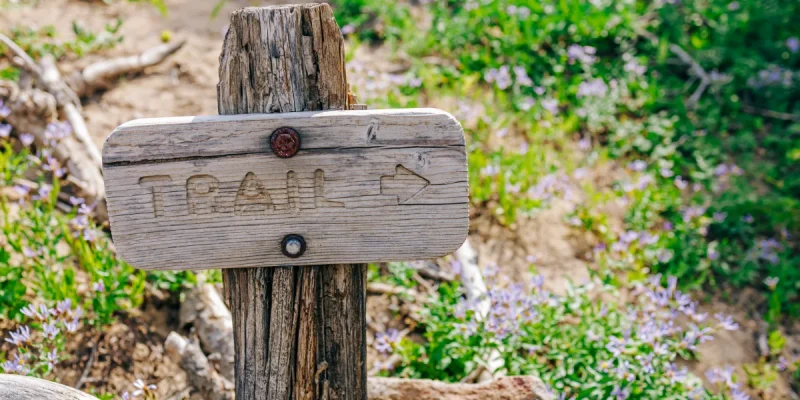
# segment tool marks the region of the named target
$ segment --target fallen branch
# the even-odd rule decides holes
[[[210,358],[219,360],[219,370],[223,377],[230,381],[234,380],[234,351],[232,318],[230,312],[213,284],[203,283],[189,292],[180,308],[180,326],[193,325],[200,341],[203,350]]]
[[[40,62],[42,73],[42,77],[47,87],[52,88],[47,91],[55,95],[57,102],[71,126],[75,137],[84,145],[89,156],[94,163],[101,169],[102,164],[102,157],[99,149],[94,142],[86,126],[85,121],[80,111],[80,102],[75,92],[63,83],[60,73],[56,66],[55,59],[49,55],[44,55]],[[59,101],[59,93],[66,99]]]
[[[234,388],[232,383],[220,375],[209,362],[203,352],[197,344],[192,342],[175,332],[171,332],[167,338],[165,344],[165,348],[167,352],[185,371],[193,387],[200,392],[202,398],[212,400],[234,400]]]
[[[66,77],[66,83],[77,95],[82,97],[87,96],[98,90],[110,88],[113,80],[123,75],[140,72],[146,68],[159,64],[183,47],[185,40],[173,43],[160,45],[149,49],[137,55],[120,57],[91,64],[81,70]]]
[[[770,118],[777,119],[785,121],[800,121],[800,115],[775,111],[766,109],[757,108],[743,103],[742,108],[746,113],[758,115]]]
[[[426,380],[370,377],[367,381],[369,400],[395,400],[418,399],[462,400],[550,400],[554,398],[540,379],[530,376],[516,376],[499,378],[478,384],[456,383],[452,384],[436,381]]]
[[[366,290],[368,294],[382,294],[400,296],[406,296],[414,299],[415,301],[419,301],[420,294],[416,290],[388,284],[384,283],[376,282],[371,282],[367,284]]]

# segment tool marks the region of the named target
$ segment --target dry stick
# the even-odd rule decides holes
[[[81,70],[70,75],[65,78],[67,85],[79,96],[87,96],[96,90],[109,87],[112,81],[120,76],[141,71],[148,67],[156,65],[160,63],[183,47],[185,40],[173,43],[160,45],[146,50],[138,55],[121,57],[100,61],[89,65]]]
[[[92,161],[99,166],[102,165],[102,157],[99,149],[94,142],[87,128],[83,117],[78,107],[80,103],[58,101],[59,96],[54,94],[59,105],[61,106],[67,120],[72,127],[73,133],[78,140],[83,143]],[[51,55],[46,55],[41,58],[40,64],[42,69],[42,78],[47,87],[58,88],[62,87],[67,87],[63,82],[59,71],[56,66],[55,60]],[[69,92],[74,95],[73,91],[69,88]]]
[[[475,305],[476,317],[479,321],[487,317],[491,308],[491,300],[488,295],[488,289],[483,279],[481,271],[478,265],[478,256],[468,240],[456,251],[455,256],[457,260],[461,265],[461,283],[464,290],[468,302]],[[501,355],[497,349],[493,349],[490,353],[486,361],[485,370],[477,376],[479,382],[483,382],[492,379],[493,375],[503,375],[502,369],[504,365]]]
[[[80,390],[84,383],[85,383],[89,373],[90,372],[95,359],[99,343],[102,338],[102,334],[97,337],[93,346],[90,353],[89,358],[78,381],[76,382],[75,387],[76,389]]]
[[[800,114],[795,114],[780,112],[772,110],[756,108],[747,104],[742,104],[742,110],[750,114],[754,114],[766,117],[771,118],[787,121],[800,121]]]
[[[230,304],[234,323],[236,396],[238,400],[285,399],[366,399],[366,393],[366,264],[239,269],[224,270],[225,297]],[[347,86],[344,64],[344,42],[329,5],[321,4],[242,9],[233,13],[220,58],[220,82],[218,86],[218,106],[220,114],[263,113],[347,109]],[[324,363],[328,367],[317,374]]]

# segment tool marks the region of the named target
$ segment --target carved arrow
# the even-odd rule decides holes
[[[386,195],[392,195],[396,196],[398,200],[398,204],[404,204],[424,191],[430,184],[428,180],[401,165],[397,165],[395,175],[388,175],[382,176],[380,180],[381,190],[381,194]]]

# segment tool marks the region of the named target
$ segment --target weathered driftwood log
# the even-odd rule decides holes
[[[215,285],[204,283],[191,290],[187,295],[185,300],[181,306],[180,315],[181,326],[192,325],[199,338],[202,349],[210,357],[218,360],[220,374],[233,383],[234,361],[233,328],[230,312],[217,291]]]
[[[165,349],[170,356],[175,361],[185,370],[192,385],[201,395],[204,399],[215,400],[234,400],[233,384],[218,373],[197,344],[172,331],[168,336],[165,343]]]
[[[226,295],[234,320],[236,394],[238,399],[366,399],[366,296],[365,292],[366,264],[299,267],[229,269],[223,271]],[[305,5],[242,9],[233,13],[220,58],[220,82],[218,88],[219,114],[264,113],[347,109],[347,87],[344,63],[344,42],[328,4]]]
[[[477,384],[458,383],[450,384],[438,381],[426,380],[370,377],[368,381],[369,400],[417,400],[426,399],[449,400],[550,400],[554,398],[540,379],[530,376],[517,376],[513,377],[503,377]]]
[[[96,400],[97,398],[73,388],[56,383],[36,378],[13,375],[0,374],[0,399],[7,400]]]

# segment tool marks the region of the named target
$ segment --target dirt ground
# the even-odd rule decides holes
[[[186,40],[186,46],[164,63],[147,70],[140,76],[130,77],[109,90],[93,96],[84,102],[87,125],[100,147],[106,136],[119,124],[135,118],[211,114],[216,114],[216,91],[218,59],[228,15],[231,10],[242,6],[277,3],[230,0],[217,19],[209,19],[216,0],[168,0],[169,14],[165,17],[146,4],[135,5],[119,1],[106,6],[102,1],[46,0],[33,7],[22,7],[0,14],[0,26],[7,27],[35,24],[39,26],[53,25],[61,35],[71,32],[71,21],[79,21],[96,32],[119,17],[124,19],[122,30],[124,42],[112,50],[78,60],[66,60],[60,64],[63,73],[104,57],[135,54],[160,43],[164,32],[169,30],[172,40]],[[122,319],[101,337],[84,337],[78,340],[80,359],[64,366],[61,382],[73,386],[87,369],[83,387],[116,393],[131,389],[130,382],[138,378],[157,384],[160,399],[186,398],[186,375],[164,353],[163,342],[169,332],[177,328],[177,299],[151,295],[142,313]],[[579,283],[589,279],[587,260],[593,245],[591,238],[578,234],[565,223],[564,218],[574,204],[560,202],[533,218],[521,221],[512,229],[504,228],[485,216],[473,220],[470,239],[480,255],[481,265],[496,263],[510,281],[529,281],[528,255],[536,256],[538,272],[544,274],[549,289],[559,293],[568,281]],[[741,370],[741,365],[758,362],[759,356],[759,340],[763,325],[749,293],[736,293],[732,305],[710,300],[705,306],[711,313],[722,311],[734,314],[742,327],[741,331],[722,334],[702,347],[699,362],[688,363],[700,377],[707,368],[735,365]],[[385,50],[360,49],[356,58],[373,71],[390,70],[395,67],[385,61]],[[371,296],[368,307],[370,318],[384,326],[392,324],[389,299]],[[789,398],[791,392],[787,382],[781,379],[775,392],[763,398]],[[785,329],[791,348],[800,346],[797,326]],[[90,357],[95,359],[90,369],[84,368]],[[370,350],[371,359],[377,354]]]

